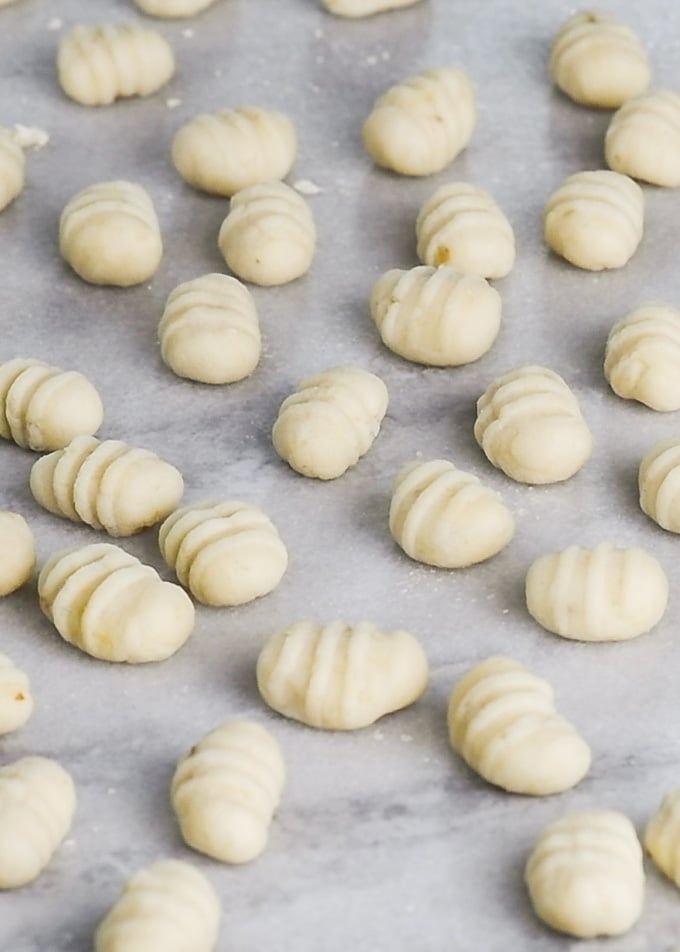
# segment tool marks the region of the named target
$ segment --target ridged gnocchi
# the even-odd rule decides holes
[[[30,487],[35,500],[48,511],[76,522],[82,522],[115,537],[131,535],[159,522],[175,509],[182,496],[184,485],[183,478],[176,468],[149,450],[134,448],[120,440],[104,440],[85,436],[76,438],[65,448],[38,459],[31,468]]]
[[[178,172],[192,186],[206,192],[230,197],[241,190],[256,184],[285,178],[294,163],[297,151],[297,134],[292,121],[284,114],[278,111],[254,107],[241,107],[197,116],[179,129],[172,142],[172,160]]]
[[[667,305],[659,303],[650,303],[637,308],[610,330],[605,353],[604,370],[605,376],[613,391],[622,398],[635,400],[657,411],[666,412],[680,409],[680,311]]]
[[[449,165],[470,141],[477,122],[476,98],[474,86],[465,72],[459,68],[446,67],[426,70],[393,86],[377,100],[363,126],[363,139],[366,150],[378,165],[403,175],[424,176],[435,174]]]
[[[451,267],[420,266],[407,270],[392,269],[381,276],[373,287],[370,300],[371,314],[385,345],[395,353],[408,360],[432,366],[459,366],[477,360],[491,348],[499,332],[502,314],[502,303],[499,293],[480,276],[460,273]]]
[[[335,15],[352,18],[364,17],[391,10],[400,9],[414,4],[419,0],[321,0],[323,7]]]
[[[567,814],[545,828],[537,841],[525,867],[525,879],[536,915],[554,930],[581,938],[620,935],[630,930],[641,914],[644,900],[644,876],[642,850],[632,823],[623,814],[606,810],[594,810]]]
[[[410,462],[400,472],[393,490],[389,514],[390,531],[397,544],[413,559],[434,566],[446,568],[461,568],[481,562],[495,555],[510,542],[514,534],[514,518],[497,493],[482,484],[476,476],[459,469],[448,460],[436,459],[423,462]]]
[[[203,11],[213,4],[216,0],[134,0],[139,9],[149,15],[161,18],[184,18],[193,16]]]
[[[66,95],[82,105],[93,106],[109,105],[118,98],[149,95],[166,84],[175,72],[174,52],[160,33],[134,22],[92,26],[78,26],[64,36],[59,45],[57,64],[58,77],[62,89]]]
[[[178,376],[207,384],[222,384],[236,382],[249,376],[258,364],[261,352],[261,335],[255,302],[249,290],[235,278],[221,274],[208,274],[177,286],[169,295],[158,329],[162,359]]]
[[[14,134],[8,129],[0,128],[0,212],[6,207],[22,192],[25,182],[25,157],[22,149],[16,141]]]
[[[367,621],[352,626],[340,621],[324,625],[309,621],[294,624],[272,636],[261,651],[257,664],[257,682],[261,696],[270,707],[287,717],[317,728],[332,730],[352,730],[367,726],[382,716],[410,705],[417,701],[426,689],[429,672],[428,660],[419,642],[408,632],[402,630],[383,632]]]
[[[488,279],[501,278],[509,274],[515,264],[515,239],[511,224],[490,193],[474,185],[464,182],[453,182],[440,187],[428,198],[419,211],[416,222],[417,252],[419,260],[424,264],[434,266],[449,265],[465,274],[476,274]]]
[[[656,865],[676,886],[680,887],[680,790],[675,789],[665,796],[659,808],[649,821],[646,827],[644,835],[644,846]]]
[[[35,567],[36,557],[34,536],[26,520],[18,513],[6,510],[0,510],[0,597],[13,593],[23,586],[30,578]]]
[[[254,185],[237,192],[231,200],[230,210],[220,229],[217,243],[229,268],[241,279],[258,285],[269,286],[285,284],[304,275],[310,268],[316,248],[316,228],[310,207],[303,197],[283,182],[271,181]]]
[[[592,450],[592,438],[576,398],[564,380],[552,370],[537,366],[524,366],[508,372],[494,381],[478,401],[474,435],[490,462],[516,481],[531,484],[546,484],[566,480],[575,474],[589,458]]]
[[[591,762],[591,753],[588,745],[573,725],[557,712],[554,701],[554,692],[550,684],[513,659],[504,657],[490,657],[469,670],[455,687],[448,705],[448,726],[451,745],[470,767],[488,782],[510,792],[538,796],[546,796],[562,792],[578,784],[588,772]]]
[[[640,506],[644,513],[664,529],[676,533],[680,533],[680,437],[672,437],[654,445],[641,462],[638,478]]]
[[[669,90],[655,89],[625,103],[613,116],[605,135],[605,155],[608,166],[613,170],[639,180],[663,187],[676,187],[680,185],[680,95]]]
[[[211,731],[179,763],[172,779],[171,790],[172,802],[185,842],[194,849],[222,862],[237,864],[249,862],[261,854],[266,847],[272,818],[279,803],[285,780],[285,765],[280,745],[268,731],[257,723],[246,721],[230,721]]]
[[[88,186],[70,199],[60,216],[59,235],[60,252],[63,258],[82,279],[93,284],[126,287],[142,283],[154,275],[160,263],[163,251],[160,227],[151,198],[139,184],[118,180]]]
[[[297,390],[283,401],[272,431],[273,444],[277,454],[299,473],[305,476],[327,480],[339,477],[368,451],[377,436],[388,405],[387,387],[379,377],[358,367],[347,366],[334,368],[302,381]]]
[[[113,544],[99,543],[57,551],[47,561],[39,574],[38,591],[41,610],[53,624],[63,639],[93,657],[110,662],[144,663],[164,660],[176,652],[192,634],[194,623],[194,607],[186,593],[177,585],[163,581],[155,570]]]
[[[11,732],[23,726],[30,718],[33,711],[34,705],[28,676],[12,662],[8,656],[0,653],[0,736]],[[0,513],[0,540],[2,537],[2,513]]]
[[[532,564],[526,578],[526,599],[528,611],[537,622],[549,631],[566,638],[584,641],[618,641],[631,639],[649,631],[660,621],[667,607],[669,586],[667,577],[658,560],[639,547],[618,548],[608,543],[602,543],[591,549],[572,545],[563,551],[542,556]]]

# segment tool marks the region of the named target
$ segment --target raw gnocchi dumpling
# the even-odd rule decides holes
[[[643,92],[651,83],[651,70],[646,52],[637,34],[622,20],[604,13],[580,12],[568,19],[560,29],[553,42],[550,61],[550,72],[557,86],[573,100],[584,105],[603,108],[615,108]]]
[[[605,155],[608,166],[613,170],[639,180],[663,187],[676,187],[680,185],[680,95],[669,90],[655,89],[625,103],[613,116],[606,133],[605,142]]]
[[[198,116],[181,127],[175,135],[172,146],[172,156],[175,167],[183,178],[194,187],[209,193],[230,196],[245,188],[256,184],[285,178],[292,166],[297,152],[297,135],[292,121],[284,114],[278,111],[253,107],[242,107]]]
[[[575,396],[562,378],[552,370],[537,366],[525,366],[506,373],[494,381],[478,401],[474,435],[490,462],[516,481],[531,484],[546,484],[566,480],[575,474],[589,458],[592,450],[592,438]]]
[[[400,472],[393,491],[389,515],[390,532],[397,543],[412,559],[437,567],[456,568],[470,566],[492,557],[509,543],[514,533],[514,518],[498,494],[482,484],[476,476],[459,469],[448,460],[437,459],[429,461],[408,463]]]
[[[233,606],[247,603],[274,590],[281,580],[288,564],[287,551],[272,521],[258,508],[238,501],[210,502],[189,505],[173,512],[160,527],[159,544],[163,559],[176,573],[181,584],[189,588],[193,596],[202,603],[215,606]]]
[[[12,732],[25,724],[32,714],[34,705],[28,676],[12,662],[10,658],[0,652],[0,736]],[[2,513],[0,513],[0,541],[2,538]]]
[[[0,767],[0,890],[17,888],[34,881],[48,864],[69,831],[76,808],[76,795],[74,783],[68,772],[56,760],[33,756],[24,758]]]
[[[567,814],[545,828],[536,843],[525,867],[525,879],[536,915],[554,930],[581,938],[621,935],[631,929],[641,914],[644,900],[644,876],[642,850],[632,823],[622,814],[605,809]]]
[[[680,887],[680,790],[674,790],[665,796],[658,810],[652,817],[646,827],[644,835],[644,846],[656,865],[676,886]]]
[[[193,16],[211,6],[216,0],[135,0],[136,5],[146,14],[162,18],[183,18]]]
[[[285,779],[285,766],[280,745],[268,731],[257,723],[246,721],[232,721],[224,724],[209,733],[179,762],[171,784],[172,805],[177,816],[184,841],[195,850],[226,863],[246,863],[260,855],[266,847],[272,818],[279,803]]]
[[[39,452],[63,448],[75,437],[82,434],[91,435],[97,431],[103,420],[103,406],[98,392],[85,376],[75,371],[66,371],[40,360],[31,358],[15,358],[0,364],[0,436],[21,446]]]
[[[67,203],[60,217],[59,236],[61,255],[82,279],[93,284],[126,287],[142,283],[154,275],[160,263],[163,251],[160,227],[151,198],[141,185],[125,181],[110,181],[89,186],[79,192]]]
[[[435,174],[451,163],[470,141],[477,122],[476,98],[474,86],[464,71],[458,68],[446,67],[426,70],[393,86],[376,101],[363,127],[363,140],[367,151],[378,165],[404,175],[423,176]]]
[[[159,522],[175,509],[183,494],[183,478],[176,468],[149,450],[134,448],[119,440],[100,440],[87,436],[74,439],[66,448],[42,457],[33,464],[30,476],[30,487],[36,501],[48,511],[76,522],[82,522],[96,529],[102,529],[114,537],[129,536]]]
[[[258,364],[261,352],[261,335],[255,302],[249,290],[235,278],[221,274],[209,274],[179,285],[169,294],[158,330],[163,361],[179,376],[204,383],[221,384],[236,382],[249,376]]]
[[[433,266],[450,265],[459,271],[469,274],[476,274],[488,279],[502,278],[512,271],[515,260],[515,239],[511,224],[490,193],[474,185],[463,182],[453,182],[440,187],[429,197],[421,208],[416,221],[417,253],[421,263]]]
[[[640,466],[638,479],[640,504],[642,511],[663,528],[674,533],[680,533],[680,437],[672,437],[656,444],[643,459]]]
[[[371,313],[385,345],[395,353],[408,360],[432,366],[459,366],[477,360],[491,348],[499,332],[502,314],[502,303],[499,293],[478,275],[460,273],[451,267],[420,266],[407,270],[393,269],[382,275],[373,287],[370,302]]]
[[[191,635],[194,625],[194,607],[186,593],[177,585],[163,581],[155,570],[113,544],[97,543],[58,551],[51,556],[41,570],[38,581],[40,607],[64,640],[95,658],[115,662],[142,663],[164,660],[176,652]]]
[[[35,567],[36,557],[34,536],[26,520],[18,513],[0,509],[0,597],[10,594],[22,587],[30,578]]]
[[[17,142],[13,132],[7,129],[0,128],[0,212],[9,205],[22,191],[25,183],[25,160],[23,150]]]
[[[378,13],[413,5],[419,0],[321,0],[323,7],[335,15],[351,18],[357,18],[369,16]]]
[[[510,657],[491,657],[473,667],[458,683],[450,698],[448,710],[448,728],[452,746],[471,768],[490,783],[510,792],[538,796],[560,793],[578,784],[587,773],[591,763],[591,749],[573,725],[556,711],[552,686]]]
[[[580,172],[567,178],[549,199],[544,212],[544,228],[545,240],[552,250],[572,264],[585,270],[598,271],[623,267],[633,255],[643,236],[644,214],[643,190],[631,179],[614,171],[600,170]]]
[[[57,66],[59,82],[65,94],[78,103],[89,106],[109,105],[118,98],[149,95],[162,87],[173,75],[175,68],[174,54],[169,44],[159,33],[138,23],[121,23],[96,26],[78,26],[64,36],[59,46]]]
[[[667,577],[658,560],[639,547],[618,548],[608,543],[602,543],[591,549],[571,546],[560,552],[542,556],[532,564],[526,578],[526,598],[528,611],[536,621],[549,631],[566,638],[584,641],[618,641],[631,639],[649,631],[660,621],[667,607],[669,587]]]
[[[273,444],[277,454],[299,473],[305,476],[327,480],[339,477],[368,451],[377,436],[388,405],[387,387],[379,377],[358,367],[347,366],[334,368],[302,381],[297,390],[282,403],[272,431]]]
[[[175,860],[161,860],[138,871],[127,881],[120,897],[97,928],[94,945],[95,952],[194,952],[212,952],[216,947],[220,925],[221,909],[217,894],[205,876],[190,864]]]
[[[219,248],[228,266],[239,278],[258,285],[269,286],[285,284],[304,275],[310,269],[316,246],[316,228],[310,207],[303,197],[283,182],[271,181],[254,185],[237,192],[231,200],[230,210],[221,227],[218,238]]]
[[[368,622],[350,625],[340,621],[324,625],[309,621],[294,624],[272,636],[261,651],[257,664],[257,681],[260,694],[270,707],[287,717],[317,728],[332,730],[352,730],[367,726],[387,714],[413,704],[425,692],[429,671],[428,660],[419,642],[408,632],[401,630],[385,632]]]
[[[650,303],[639,307],[611,329],[607,342],[604,365],[605,377],[616,394],[625,399],[634,399],[656,411],[667,412],[680,409],[680,311],[667,305],[659,303]]]

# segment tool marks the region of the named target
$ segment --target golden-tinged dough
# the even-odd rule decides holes
[[[34,708],[34,704],[28,676],[12,662],[10,658],[0,652],[0,737],[17,729],[25,724],[30,718]],[[4,527],[2,523],[2,514],[0,511],[0,548],[2,544]]]
[[[23,586],[30,578],[34,570],[36,558],[34,536],[26,520],[18,513],[4,510],[0,510],[0,597],[10,594]]]
[[[25,179],[25,160],[23,150],[17,142],[14,134],[11,130],[0,127],[0,211],[10,204],[23,190]]]
[[[611,329],[607,342],[604,365],[605,377],[616,394],[622,398],[636,400],[657,411],[666,412],[680,409],[680,311],[667,305],[659,303],[649,303],[637,308]]]
[[[663,187],[680,187],[680,95],[669,90],[655,89],[625,103],[613,116],[606,133],[605,142],[605,154],[607,163],[611,169],[639,180]]]
[[[138,8],[148,15],[167,19],[191,17],[203,11],[213,4],[216,0],[133,0]]]
[[[322,6],[330,12],[338,16],[353,18],[360,18],[413,5],[419,0],[321,0]]]
[[[656,865],[676,886],[680,887],[680,790],[676,789],[666,795],[657,811],[651,818],[646,827],[644,835],[644,846]]]
[[[638,479],[640,504],[642,511],[663,528],[674,533],[680,533],[680,437],[676,436],[662,441],[654,445],[641,462]]]

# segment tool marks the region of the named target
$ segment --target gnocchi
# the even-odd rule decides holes
[[[625,103],[613,116],[605,135],[605,155],[608,166],[613,170],[639,180],[663,187],[676,187],[680,185],[680,95],[669,90],[655,89]]]
[[[640,504],[642,511],[661,527],[675,533],[680,533],[680,438],[672,437],[656,444],[643,459],[640,466],[638,479]]]
[[[23,726],[30,718],[34,708],[34,704],[28,676],[14,664],[10,658],[0,652],[0,736],[11,732]],[[2,527],[1,512],[0,514],[0,530]]]
[[[330,12],[338,16],[353,18],[365,17],[390,10],[411,6],[419,0],[322,0],[322,5]]]
[[[608,337],[605,354],[604,369],[605,376],[613,391],[622,398],[636,400],[656,411],[668,412],[680,409],[680,310],[659,303],[650,303],[637,308],[612,328]]]
[[[25,160],[23,150],[17,142],[14,133],[8,129],[0,128],[0,212],[6,207],[22,192],[25,182]]]
[[[644,835],[644,846],[656,865],[676,886],[680,887],[680,790],[674,790],[665,796],[659,808],[647,824]]]
[[[0,597],[13,593],[23,586],[30,578],[35,567],[36,557],[34,536],[26,520],[16,512],[0,510]]]
[[[216,0],[135,0],[136,5],[146,14],[162,18],[182,18],[194,16],[211,6]]]

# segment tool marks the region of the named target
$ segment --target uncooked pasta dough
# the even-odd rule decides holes
[[[661,527],[675,533],[680,533],[680,437],[675,436],[661,441],[653,446],[641,462],[638,480],[640,505],[643,511]]]
[[[680,409],[680,311],[668,305],[657,303],[648,303],[634,310],[612,328],[608,337],[605,354],[604,369],[605,377],[616,394],[622,398],[636,400],[657,411],[668,412]]]
[[[607,163],[611,169],[639,180],[659,186],[676,187],[680,185],[680,95],[670,90],[655,89],[625,103],[613,116],[606,133],[605,142],[605,154]]]
[[[30,578],[34,570],[36,558],[34,537],[32,531],[23,516],[16,512],[0,510],[0,597],[10,594],[23,586]]]
[[[20,194],[24,187],[25,177],[25,160],[23,150],[17,142],[14,133],[8,129],[0,128],[0,212]]]
[[[29,679],[25,672],[18,668],[9,657],[0,652],[0,737],[13,731],[24,725],[29,719],[33,711],[34,704]],[[2,544],[2,514],[0,512],[0,547]]]

